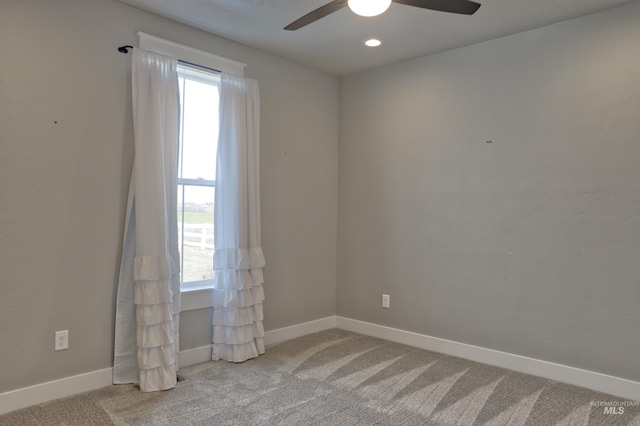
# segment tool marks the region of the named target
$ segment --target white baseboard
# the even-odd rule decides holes
[[[211,352],[211,345],[204,346],[186,350],[180,351],[179,356],[179,368],[181,368],[200,363],[210,361],[212,353]]]
[[[265,333],[265,344],[270,345],[324,330],[338,328],[408,345],[542,377],[587,388],[636,401],[640,401],[640,383],[620,378],[536,359],[438,338],[338,316],[332,316],[321,319],[270,331]],[[113,368],[99,370],[48,382],[0,394],[0,415],[15,410],[111,385]],[[181,351],[179,357],[180,366],[184,367],[210,360],[211,348],[207,346]]]
[[[326,330],[336,328],[336,316],[331,316],[325,318],[274,330],[265,332],[265,345],[270,345],[317,332]]]
[[[332,316],[321,319],[295,325],[265,332],[264,341],[266,345],[271,345],[295,338],[321,331],[336,328],[336,317]],[[180,367],[185,367],[199,363],[206,362],[211,360],[211,345],[204,346],[182,351],[179,353],[179,363]]]
[[[601,392],[636,401],[640,401],[640,383],[625,379],[581,369],[536,359],[452,341],[351,319],[342,317],[336,317],[336,327],[342,329],[416,347],[471,360],[524,373],[595,390]]]
[[[107,386],[113,383],[113,368],[104,369],[77,375],[27,387],[7,392],[0,394],[0,415],[6,413],[33,405],[38,404],[92,390]]]

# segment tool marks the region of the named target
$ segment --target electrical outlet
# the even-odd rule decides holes
[[[69,345],[69,332],[68,330],[64,330],[62,331],[56,331],[55,334],[55,346],[54,350],[57,351],[64,350],[68,349]]]
[[[390,308],[390,296],[386,294],[383,294],[382,297],[382,307],[385,308]]]

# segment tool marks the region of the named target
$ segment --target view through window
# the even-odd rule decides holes
[[[213,268],[212,261],[214,245],[214,205],[217,143],[218,133],[219,74],[180,65],[178,71],[180,90],[180,104],[181,108],[178,177],[178,223],[182,278],[181,289],[192,289],[209,286],[209,282],[213,277]]]

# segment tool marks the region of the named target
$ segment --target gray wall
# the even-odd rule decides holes
[[[115,293],[133,143],[130,103],[130,58],[115,51],[116,46],[136,43],[138,30],[248,63],[246,74],[260,81],[262,104],[262,234],[265,253],[266,329],[271,330],[336,314],[358,319],[638,380],[640,280],[636,267],[640,250],[640,86],[639,82],[640,2],[574,21],[352,76],[341,80],[110,0],[1,0],[0,5],[0,331],[0,392],[111,366]],[[185,312],[181,325],[182,350],[208,344],[208,310]],[[70,350],[53,353],[53,331],[70,329]],[[391,310],[380,309],[380,293],[391,293]]]
[[[343,78],[340,89],[339,214],[337,311],[338,315],[640,381],[638,358],[640,347],[640,125],[640,1],[613,10],[528,32]],[[381,309],[381,293],[391,294],[391,309]]]
[[[261,142],[262,236],[267,265],[265,269],[265,329],[271,330],[335,314],[336,244],[337,227],[338,79],[110,0],[1,0],[0,5],[0,292],[0,392],[112,366],[114,304],[129,177],[133,160],[133,137],[130,101],[130,58],[116,51],[117,46],[136,43],[138,30],[247,63],[246,75],[258,80],[261,86],[262,116]],[[185,312],[181,326],[182,350],[208,344],[208,311]],[[70,350],[53,352],[54,330],[70,329]]]

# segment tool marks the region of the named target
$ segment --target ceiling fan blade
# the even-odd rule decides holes
[[[473,1],[467,0],[392,0],[396,3],[404,4],[421,8],[453,13],[471,15],[475,13],[481,5]]]
[[[283,28],[287,30],[293,31],[310,24],[328,15],[341,9],[347,5],[347,0],[334,0],[334,1],[318,8],[295,21]]]

